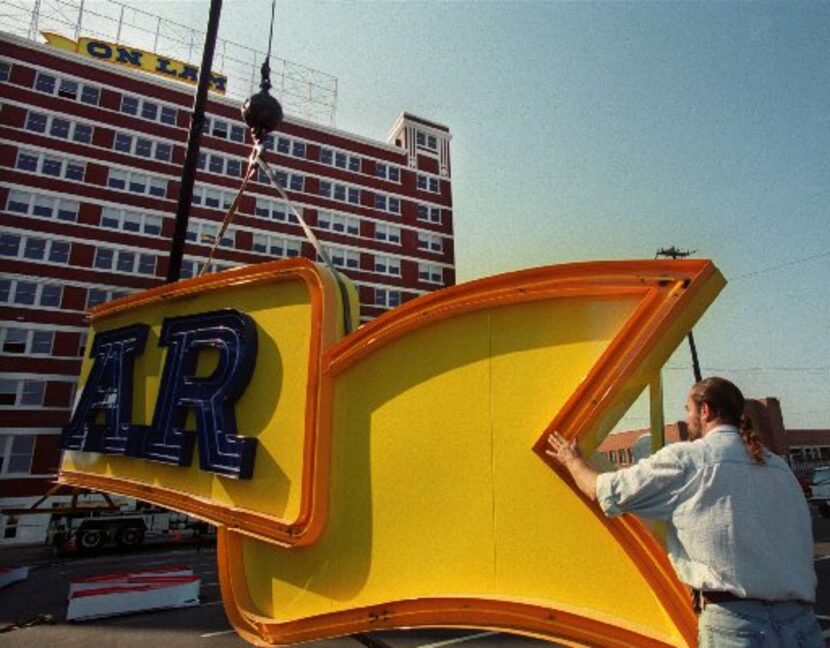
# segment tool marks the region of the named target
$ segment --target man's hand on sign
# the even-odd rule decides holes
[[[545,452],[549,456],[564,466],[576,459],[581,459],[582,455],[576,443],[576,438],[569,441],[564,438],[558,431],[555,431],[547,437],[548,448]]]
[[[580,491],[592,501],[596,501],[596,480],[599,472],[585,460],[576,442],[576,437],[568,442],[557,430],[548,436],[547,441],[549,447],[545,450],[546,454],[555,460],[567,469]]]

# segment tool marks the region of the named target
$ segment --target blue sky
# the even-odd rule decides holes
[[[278,1],[274,54],[336,75],[339,83],[337,127],[381,140],[402,109],[445,124],[452,130],[453,182],[458,281],[526,267],[579,260],[653,257],[657,248],[675,245],[713,259],[730,282],[695,330],[704,371],[735,379],[749,397],[780,397],[787,427],[830,427],[830,226],[830,3],[778,3],[290,2]],[[219,36],[264,50],[267,46],[268,0],[225,0]],[[665,375],[667,420],[682,418],[682,400],[692,378],[686,346],[669,362]],[[141,8],[189,25],[207,25],[207,0],[184,2],[144,2]],[[631,427],[646,423],[641,407],[624,422]]]

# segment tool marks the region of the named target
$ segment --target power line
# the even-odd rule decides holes
[[[830,257],[830,251],[828,251],[789,261],[777,265],[759,269],[754,271],[732,277],[728,280],[733,281],[740,280],[781,269],[797,265],[820,258]]]

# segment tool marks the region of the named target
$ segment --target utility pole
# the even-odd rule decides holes
[[[697,351],[692,331],[690,330],[687,337],[689,343],[692,360],[693,370],[695,382],[701,382],[702,376],[698,358]],[[669,248],[665,249],[658,249],[656,253],[655,258],[665,257],[675,259],[682,258],[686,258],[697,252],[693,250],[688,251],[680,250],[673,245]]]
[[[195,179],[195,175],[205,114],[208,88],[211,77],[214,52],[222,6],[222,0],[211,0],[209,18],[197,90],[195,97],[178,201],[174,235],[171,244],[169,263],[166,283],[173,283],[179,279]]]

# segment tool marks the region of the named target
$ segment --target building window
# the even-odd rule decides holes
[[[433,252],[439,253],[443,252],[442,237],[437,235],[420,232],[418,234],[418,249]]]
[[[0,328],[0,348],[4,354],[51,355],[54,339],[54,331],[35,329],[9,328]]]
[[[18,152],[16,164],[17,169],[65,179],[83,181],[86,167],[84,162],[64,157],[57,157],[43,153],[21,149]]]
[[[400,214],[400,201],[398,198],[379,193],[375,193],[374,201],[375,203],[375,208],[394,214]]]
[[[107,186],[114,189],[130,191],[129,192],[165,198],[167,193],[167,180],[162,178],[132,171],[127,171],[111,168],[108,174]]]
[[[440,224],[442,221],[441,209],[436,207],[429,207],[425,205],[417,205],[417,216],[418,220]]]
[[[6,82],[10,79],[11,64],[6,61],[0,61],[0,82]]]
[[[141,157],[153,159],[164,162],[170,162],[172,155],[172,145],[167,143],[140,136],[134,136],[126,133],[116,132],[113,145],[114,150]]]
[[[378,273],[394,276],[400,276],[401,272],[400,259],[395,257],[380,255],[376,255],[374,261],[374,270]]]
[[[437,151],[437,139],[434,135],[429,135],[421,131],[416,131],[416,143],[419,148],[423,148],[432,151]]]
[[[137,97],[124,94],[122,96],[120,112],[131,115],[140,117],[146,120],[169,125],[176,125],[177,117],[177,108],[170,106],[166,106],[160,103]]]
[[[152,254],[134,252],[129,250],[101,247],[97,247],[92,267],[98,269],[123,273],[147,275],[151,276],[155,275],[157,257]]]
[[[400,245],[401,241],[401,231],[399,227],[392,225],[377,223],[375,226],[375,239],[381,241],[392,244]]]
[[[354,172],[361,172],[361,157],[350,155],[344,152],[325,147],[321,148],[320,157],[321,163]]]
[[[321,210],[318,212],[317,225],[319,229],[348,234],[354,236],[359,236],[359,220],[355,217]]]
[[[359,268],[359,251],[331,246],[325,246],[325,249],[332,263],[335,267],[353,269]],[[323,261],[322,257],[318,255],[318,261]]]
[[[41,407],[43,404],[46,382],[37,380],[0,379],[0,406],[14,406]]]
[[[285,238],[278,236],[262,234],[254,234],[253,241],[253,250],[259,253],[281,258],[290,257],[296,257],[300,255],[301,245],[299,241]]]
[[[6,210],[23,215],[30,215],[43,218],[55,218],[59,220],[76,222],[80,206],[77,201],[69,200],[16,190],[11,190],[8,196]]]
[[[196,186],[193,191],[192,204],[203,206],[207,208],[227,210],[231,206],[233,198],[230,192],[209,188],[205,186]]]
[[[68,263],[70,247],[70,242],[27,236],[23,236],[5,233],[0,236],[0,255],[8,257],[34,261],[44,261],[64,265]]]
[[[297,219],[293,214],[285,203],[258,197],[256,197],[255,215],[262,218],[266,218],[282,222],[289,222],[296,223]]]
[[[397,167],[386,164],[387,163],[376,162],[375,169],[375,176],[382,179],[397,183],[400,182],[400,169]]]
[[[90,143],[92,138],[92,126],[63,118],[53,115],[47,115],[29,110],[25,126],[26,130],[43,134],[47,133],[53,137],[70,140],[81,143]]]
[[[35,90],[48,94],[75,101],[80,101],[84,103],[97,106],[100,98],[100,87],[76,81],[71,79],[58,77],[42,72],[38,72],[35,81]]]
[[[32,462],[34,452],[36,436],[23,434],[2,434],[0,438],[0,475],[30,474]],[[14,516],[9,516],[6,521],[4,537],[15,537],[7,533],[12,526],[16,532],[17,521]]]
[[[265,149],[272,151],[276,150],[280,154],[293,156],[302,159],[306,157],[306,146],[305,142],[286,137],[278,137],[270,134],[266,139],[265,144]]]
[[[219,224],[208,222],[195,220],[191,220],[188,225],[186,237],[188,241],[199,244],[211,246],[215,244],[219,231]],[[236,231],[229,227],[223,234],[220,246],[228,248],[233,248],[235,244],[235,239]]]
[[[92,288],[87,290],[86,301],[86,309],[88,310],[97,305],[117,299],[126,296],[128,293],[124,291],[109,290],[97,288]],[[79,355],[83,356],[86,345],[86,333],[82,333],[82,338],[79,344]]]
[[[440,184],[438,178],[421,174],[417,174],[417,186],[419,190],[435,193],[440,193]]]
[[[20,280],[0,280],[0,303],[4,302],[24,306],[59,306],[62,286],[51,284],[45,284]]]
[[[399,306],[401,302],[401,295],[400,291],[376,288],[374,292],[375,294],[375,306],[386,308],[393,308]]]
[[[430,283],[443,283],[443,272],[441,267],[433,264],[421,263],[418,264],[419,274],[419,280]]]
[[[161,235],[162,223],[162,217],[157,215],[143,213],[109,207],[104,207],[102,212],[101,223],[101,227],[156,236]]]

